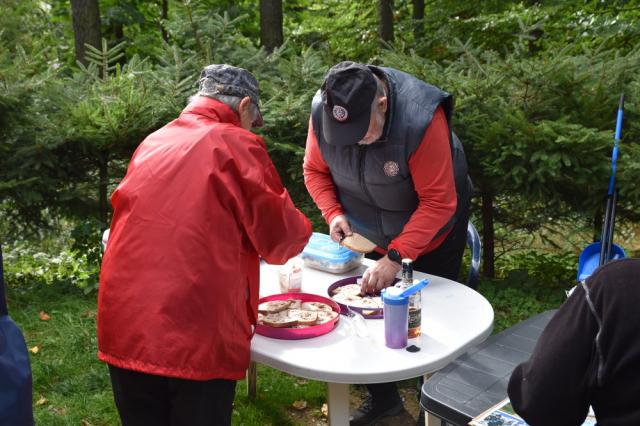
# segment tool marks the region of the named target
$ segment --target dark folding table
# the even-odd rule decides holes
[[[461,426],[467,425],[473,418],[495,404],[506,398],[508,381],[515,366],[529,358],[542,331],[557,310],[549,310],[521,322],[489,338],[452,362],[429,378],[422,387],[420,405],[426,412],[426,421],[428,426],[440,426],[445,421],[450,424]]]

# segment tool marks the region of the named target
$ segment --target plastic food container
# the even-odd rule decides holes
[[[329,235],[314,232],[300,256],[303,259],[305,266],[337,274],[343,273],[353,269],[361,265],[362,263],[363,254],[354,252],[340,245],[332,240]]]

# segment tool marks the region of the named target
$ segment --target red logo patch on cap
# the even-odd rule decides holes
[[[385,175],[391,177],[396,176],[399,172],[399,166],[397,162],[393,161],[387,161],[386,163],[385,161],[383,168]]]
[[[343,122],[348,118],[348,113],[347,109],[339,105],[334,105],[333,110],[333,114],[334,118],[338,121]]]

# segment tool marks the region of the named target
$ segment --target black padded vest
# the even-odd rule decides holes
[[[385,81],[389,89],[388,104],[385,126],[380,140],[370,145],[337,146],[328,144],[322,134],[322,98],[319,90],[312,101],[312,116],[313,128],[324,160],[330,169],[332,178],[337,189],[338,198],[350,222],[352,229],[368,238],[384,249],[401,231],[418,205],[418,199],[409,170],[408,159],[418,147],[437,107],[441,104],[449,122],[452,110],[452,99],[451,95],[406,73],[390,68],[369,66],[373,72]],[[444,232],[452,227],[458,215],[468,206],[471,190],[471,183],[467,173],[466,158],[460,141],[454,133],[450,139],[458,202],[458,207],[455,215],[438,233]]]

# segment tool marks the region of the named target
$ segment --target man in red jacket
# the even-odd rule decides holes
[[[267,153],[264,141],[249,130],[262,124],[257,80],[246,70],[228,65],[211,65],[202,70],[199,91],[178,118],[146,138],[133,155],[126,175],[114,192],[111,199],[114,211],[107,248],[103,259],[98,300],[98,358],[109,365],[115,400],[123,425],[230,425],[236,381],[244,376],[249,363],[250,347],[257,316],[260,256],[271,263],[283,263],[301,251],[311,235],[311,224],[294,205]]]

